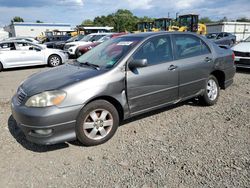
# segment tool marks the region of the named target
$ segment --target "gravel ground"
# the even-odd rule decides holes
[[[222,91],[217,105],[210,107],[203,107],[195,102],[187,102],[140,116],[131,120],[124,122],[110,141],[102,145],[93,147],[83,147],[77,142],[73,142],[49,146],[39,146],[26,141],[23,135],[17,127],[11,115],[9,101],[21,81],[32,73],[47,69],[46,67],[6,71],[0,73],[0,162],[0,187],[106,187],[178,187],[182,188],[191,187],[250,187],[250,71],[238,71],[233,85],[225,91]]]

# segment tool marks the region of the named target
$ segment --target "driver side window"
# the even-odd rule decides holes
[[[136,60],[143,59],[147,59],[149,67],[151,65],[153,65],[168,62],[173,60],[172,50],[170,37],[166,35],[164,36],[160,36],[154,37],[145,42],[133,56],[132,58]]]

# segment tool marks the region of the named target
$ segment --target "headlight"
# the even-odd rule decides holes
[[[65,99],[66,95],[67,94],[63,91],[55,90],[57,91],[47,91],[33,96],[29,98],[25,104],[26,106],[31,107],[47,107],[51,106],[58,105]]]

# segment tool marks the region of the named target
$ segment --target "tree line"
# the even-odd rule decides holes
[[[106,16],[98,16],[93,19],[94,20],[87,19],[83,21],[80,25],[89,26],[107,26],[114,27],[114,31],[118,32],[129,31],[133,31],[137,30],[137,24],[138,22],[147,21],[152,21],[156,18],[147,17],[147,16],[142,17],[138,17],[133,14],[130,10],[124,9],[120,9],[113,13]],[[231,20],[226,17],[223,18],[219,20],[212,20],[208,17],[201,17],[199,20],[200,23],[205,23],[203,24],[217,22],[231,21],[246,22],[250,22],[250,18],[242,17],[235,20]],[[11,20],[12,24],[14,22],[24,22],[24,19],[18,16],[16,16]],[[43,23],[42,21],[38,20],[37,19],[36,23]]]

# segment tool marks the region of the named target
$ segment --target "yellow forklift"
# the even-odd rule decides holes
[[[184,32],[187,31],[192,32],[196,32],[198,34],[206,35],[206,25],[204,24],[199,23],[199,15],[195,14],[186,14],[184,15],[180,15],[178,18],[178,27],[179,27],[178,31]]]
[[[156,31],[172,31],[173,29],[173,19],[169,18],[158,18],[160,19],[155,19],[154,23],[154,27],[153,30]]]
[[[149,21],[145,21],[141,22],[138,22],[137,25],[137,31],[135,32],[147,32],[152,31],[153,27],[153,22]]]

